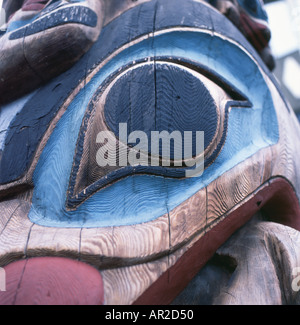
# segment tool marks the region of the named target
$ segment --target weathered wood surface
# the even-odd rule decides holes
[[[300,142],[299,123],[280,95],[265,67],[259,68],[259,72],[270,90],[278,123],[278,142],[260,147],[262,139],[252,140],[258,149],[249,157],[220,173],[216,179],[208,180],[201,189],[190,193],[186,199],[171,208],[170,190],[167,181],[159,188],[154,186],[147,191],[148,199],[146,203],[139,191],[141,183],[137,179],[131,183],[132,192],[128,196],[125,189],[110,193],[99,208],[97,199],[85,210],[79,210],[89,197],[70,208],[66,202],[69,189],[63,189],[63,179],[67,174],[69,182],[70,165],[67,172],[62,168],[62,157],[66,158],[68,153],[64,149],[79,143],[75,122],[84,127],[87,120],[77,112],[76,117],[63,128],[59,128],[60,121],[72,114],[71,105],[76,99],[80,105],[91,105],[95,126],[108,127],[102,117],[107,93],[99,102],[91,100],[87,103],[85,99],[89,94],[86,87],[93,83],[96,77],[124,52],[132,54],[131,47],[147,41],[154,42],[154,38],[175,33],[204,33],[211,40],[218,38],[226,40],[256,66],[261,64],[257,56],[241,41],[232,41],[228,35],[219,37],[218,32],[204,26],[212,21],[203,14],[207,11],[210,19],[214,16],[213,27],[221,32],[221,16],[215,16],[214,10],[198,1],[186,1],[183,8],[198,8],[199,14],[193,22],[188,21],[182,28],[173,26],[175,17],[163,14],[174,7],[170,1],[154,3],[162,5],[159,11],[152,1],[142,1],[148,4],[131,15],[129,10],[119,35],[126,35],[127,39],[119,39],[114,29],[122,24],[112,19],[118,17],[123,10],[124,2],[116,1],[118,10],[107,6],[106,23],[113,22],[104,31],[102,42],[96,44],[83,63],[84,68],[80,70],[71,70],[64,80],[57,79],[38,91],[35,97],[27,102],[24,111],[14,121],[15,133],[11,132],[6,147],[29,142],[33,147],[19,146],[26,160],[20,161],[11,159],[7,169],[9,176],[0,186],[1,201],[0,206],[0,267],[4,267],[17,260],[50,257],[68,258],[84,262],[97,269],[103,278],[105,304],[170,303],[185,287],[228,238],[262,208],[269,219],[300,230],[300,212],[299,207],[300,181],[299,170],[300,152],[297,147]],[[257,228],[244,228],[257,234],[253,241],[247,240],[254,248],[249,251],[249,260],[243,261],[237,254],[242,251],[236,248],[242,236],[235,237],[218,251],[218,255],[233,255],[228,260],[237,259],[243,271],[245,266],[255,262],[256,255],[274,257],[273,250],[263,251],[258,243],[269,229],[290,229],[264,222]],[[264,107],[240,107],[236,105],[227,109],[230,119],[232,111],[243,110],[234,122],[235,134],[224,159],[235,157],[246,135],[240,126],[249,116],[251,112],[265,112]],[[224,110],[220,109],[224,99],[228,100],[235,91],[222,90],[222,95],[217,98],[217,134],[213,134],[208,152],[214,152],[222,140],[227,141],[226,128],[228,121]],[[174,78],[168,78],[169,90],[154,89],[151,100],[166,92],[171,103],[184,87]],[[113,219],[103,227],[95,226],[86,226],[85,222],[91,214],[100,212],[105,216],[109,211]],[[92,135],[84,139],[84,152],[83,170],[92,160],[89,156],[92,136],[97,132],[90,132],[94,124],[89,124],[86,133]],[[54,168],[44,170],[44,179],[48,186],[41,195],[35,196],[40,175],[36,172],[53,162]],[[49,140],[55,132],[58,139],[63,134],[68,134],[67,147],[59,146]],[[140,80],[132,80],[130,101],[139,97]],[[83,171],[75,186],[85,194],[87,180]],[[164,205],[163,212],[156,218],[150,209],[160,200]],[[298,245],[297,230],[283,230],[293,235],[294,244],[286,243],[288,252]],[[242,288],[237,285],[229,290],[238,297],[242,296]],[[257,117],[257,131],[261,131],[266,121],[262,118]],[[234,303],[229,296],[215,300],[222,304]],[[184,100],[195,105],[197,94],[187,96]],[[188,189],[181,183],[176,190],[178,197]],[[255,296],[246,297],[244,301],[239,297],[235,302],[252,303]],[[193,75],[200,80],[208,79],[197,70]],[[261,298],[260,303],[271,302],[268,290],[265,297]],[[168,121],[170,110],[162,110],[162,118]],[[112,225],[114,217],[125,225]],[[72,151],[72,164],[78,159],[78,155]],[[12,158],[14,150],[10,149],[5,157]],[[128,211],[135,215],[138,220],[129,219]],[[99,170],[91,176],[93,182],[99,175]],[[126,9],[135,5],[130,1],[126,1]],[[190,71],[191,67],[182,66],[181,71]],[[276,287],[273,301],[278,302]],[[220,94],[216,84],[213,94]],[[119,116],[123,112],[116,110],[113,115]],[[38,216],[33,222],[30,212]],[[144,28],[144,34],[140,35],[139,28]],[[39,165],[43,152],[46,157]],[[112,46],[106,50],[102,43]],[[56,207],[63,201],[61,211]],[[290,298],[279,302],[288,304]],[[120,74],[123,67],[113,73]],[[253,273],[253,278],[257,270],[253,266]],[[227,272],[222,278],[229,279]],[[146,56],[144,62],[151,63]],[[45,102],[46,94],[51,97]],[[153,63],[153,71],[158,67]],[[138,218],[146,215],[146,220]],[[262,137],[269,135],[262,132]],[[232,271],[231,263],[228,268]]]
[[[292,228],[275,223],[267,222],[262,215],[257,215],[248,223],[228,240],[216,253],[212,260],[205,266],[182,293],[174,300],[172,304],[203,305],[300,305],[300,295],[299,269],[300,261],[300,233]]]
[[[9,102],[32,91],[72,67],[90,48],[97,39],[100,33],[103,23],[103,5],[102,1],[91,1],[85,1],[85,8],[91,9],[93,14],[97,16],[95,25],[80,24],[76,23],[62,24],[62,15],[58,15],[51,17],[52,13],[36,19],[37,30],[43,26],[42,30],[34,31],[33,23],[24,27],[23,36],[13,36],[20,31],[9,32],[0,38],[0,90],[1,94],[0,101],[0,105]],[[76,6],[73,5],[70,13],[65,14],[64,20],[76,18],[77,13]],[[49,23],[55,24],[61,24],[53,28],[46,28]],[[78,8],[82,8],[82,4],[78,3]],[[83,20],[83,16],[77,18]]]
[[[1,209],[1,243],[0,247],[1,251],[1,265],[6,265],[15,260],[21,259],[26,256],[25,250],[27,243],[28,238],[32,224],[26,217],[29,211],[30,207],[30,203],[22,201],[16,200],[11,201],[7,202],[1,204],[2,208]]]

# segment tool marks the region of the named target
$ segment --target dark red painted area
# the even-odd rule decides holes
[[[283,178],[270,179],[269,186],[264,187],[259,191],[250,199],[231,213],[222,221],[206,234],[189,250],[178,260],[176,264],[167,271],[147,290],[140,296],[134,304],[137,305],[165,305],[170,304],[187,285],[214,254],[219,247],[238,229],[251,219],[252,216],[262,209],[267,215],[271,221],[283,224],[296,229],[300,231],[300,211],[299,202],[293,188],[289,182]]]
[[[0,305],[99,305],[103,304],[104,296],[102,279],[100,273],[94,268],[84,263],[64,258],[44,257],[17,261],[10,264],[5,267],[6,275],[6,292],[0,292]]]
[[[245,34],[248,39],[252,44],[259,52],[263,50],[269,43],[271,37],[271,33],[267,25],[260,24],[252,20],[247,13],[241,12],[241,17],[240,22]]]
[[[43,9],[46,5],[48,1],[49,0],[25,0],[23,4],[22,9],[24,11],[39,11]]]

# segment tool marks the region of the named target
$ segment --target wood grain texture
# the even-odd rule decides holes
[[[83,229],[81,235],[80,259],[98,266],[101,270],[106,267],[110,268],[143,263],[157,259],[160,256],[164,256],[169,249],[169,224],[168,217],[165,215],[155,222],[127,227],[113,227],[101,229]]]
[[[169,200],[166,198],[164,214],[160,217],[148,222],[119,227],[108,226],[104,228],[76,228],[44,227],[32,223],[28,218],[31,196],[26,194],[13,201],[2,202],[0,207],[4,212],[0,220],[0,265],[4,266],[17,259],[48,256],[72,258],[92,265],[101,271],[104,280],[106,304],[132,304],[140,299],[146,291],[149,295],[143,301],[168,301],[172,295],[176,295],[213,253],[226,239],[255,213],[264,206],[279,223],[286,212],[292,220],[298,220],[298,200],[300,192],[298,166],[300,159],[296,144],[300,138],[299,125],[295,118],[286,108],[282,99],[266,75],[265,77],[272,93],[279,124],[279,142],[273,146],[266,146],[224,173],[220,173],[218,177],[173,209],[169,209]],[[147,11],[153,5],[149,2],[142,7],[140,12],[134,12],[135,16],[128,15],[123,27],[128,37],[121,41],[116,38],[110,44],[109,50],[103,50],[101,42],[97,43],[94,50],[87,60],[83,62],[84,71],[75,75],[70,72],[66,85],[48,84],[33,101],[39,99],[36,111],[43,102],[43,97],[51,88],[58,98],[47,108],[56,106],[60,116],[46,124],[41,142],[36,141],[37,148],[32,149],[35,156],[27,181],[31,181],[31,177],[39,156],[56,124],[78,92],[95,74],[101,70],[103,58],[107,57],[107,61],[116,55],[115,48],[121,51],[122,43],[137,36],[137,32],[145,17],[145,26],[151,25],[153,34],[153,13]],[[147,213],[151,216],[151,203],[161,198],[162,189],[153,188],[151,200],[145,204],[138,201],[139,196],[128,197],[121,202],[123,206],[120,216],[133,206],[137,217]],[[178,22],[175,16],[165,16],[165,9],[171,9],[172,1],[165,1],[156,14],[155,27],[169,27]],[[281,198],[286,201],[282,210],[272,201],[278,213],[273,216],[267,204],[272,197],[276,199],[280,196],[280,191],[288,191]],[[277,186],[273,192],[269,189],[277,176],[286,182],[283,187]],[[62,147],[53,148],[55,159],[59,162],[65,153]],[[161,111],[161,118],[170,122],[170,113],[181,115],[176,111]],[[166,105],[175,105],[170,88],[167,92]],[[131,99],[139,97],[139,88],[135,85],[130,94]],[[241,128],[236,136],[238,145],[242,144],[243,130]],[[135,123],[150,122],[141,119],[140,110],[136,110],[137,116]],[[50,186],[56,191],[60,185],[58,177]],[[278,260],[278,249],[267,251],[268,256],[275,255]],[[233,157],[236,153],[236,148],[233,144],[228,156]],[[64,132],[72,134],[73,124],[70,123]],[[249,262],[259,263],[250,254],[254,250],[249,250]],[[193,104],[200,99],[188,92]],[[136,26],[132,24],[132,18],[141,15]],[[106,29],[102,40],[111,40]],[[203,27],[204,22],[196,19],[195,24]],[[75,92],[70,95],[69,86],[76,87]],[[109,195],[109,201],[113,203],[117,196]],[[109,202],[103,202],[102,209],[106,210]],[[213,19],[208,19],[206,27],[211,25]],[[135,191],[137,183],[132,181],[131,185]],[[288,194],[294,203],[293,207],[287,198]],[[166,85],[171,81],[160,77]],[[185,1],[183,8],[192,8]],[[237,120],[234,125],[238,129],[240,120]],[[158,289],[151,291],[160,280]],[[70,86],[68,82],[72,79],[76,80]],[[112,112],[118,117],[122,112]],[[228,296],[220,303],[227,303]],[[276,297],[278,292],[269,292]],[[142,106],[148,101],[141,100]],[[85,218],[84,213],[77,218]],[[1,189],[8,190],[5,184]],[[295,241],[299,240],[294,232]],[[245,297],[250,303],[252,298]],[[28,107],[28,119],[31,112]],[[50,108],[48,114],[54,114]],[[86,178],[84,172],[81,180]],[[196,2],[192,2],[196,10]],[[179,89],[185,86],[181,83]],[[136,116],[130,116],[131,121]],[[114,28],[120,26],[112,24]],[[165,91],[162,87],[159,92]],[[151,293],[158,295],[152,297]],[[61,168],[57,163],[56,168]]]
[[[0,237],[0,265],[3,266],[15,260],[25,258],[25,249],[28,239],[32,225],[32,224],[27,218],[28,213],[30,208],[30,203],[24,201],[16,200],[1,203],[1,219],[3,223],[1,224]]]
[[[27,258],[28,257],[57,256],[68,257],[74,259],[79,259],[80,239],[81,229],[48,228],[42,227],[34,224],[31,229],[27,244],[25,249]]]
[[[269,179],[270,171],[270,162],[272,158],[271,149],[266,148],[249,159],[246,160],[241,164],[237,166],[232,170],[224,174],[214,182],[208,185],[207,190],[208,203],[207,222],[209,224],[213,224],[215,220],[224,215],[234,207],[242,202],[247,197],[254,193],[258,187]],[[264,164],[261,163],[264,158]]]
[[[161,304],[170,303],[185,287],[193,278],[197,274],[197,270],[201,269],[214,254],[217,249],[236,231],[240,228],[255,215],[258,211],[257,201],[263,198],[267,201],[274,197],[273,190],[282,193],[287,193],[288,198],[293,196],[293,190],[290,185],[286,188],[281,188],[277,185],[284,186],[288,182],[279,179],[271,181],[262,187],[254,194],[249,197],[241,204],[234,207],[228,214],[224,216],[215,224],[213,228],[204,235],[200,236],[188,245],[182,249],[183,255],[177,255],[180,251],[176,252],[172,255],[175,259],[174,264],[169,266],[168,270],[150,287],[135,301],[135,304],[153,304],[152,296],[156,298],[155,303]],[[296,205],[299,213],[299,206],[294,197],[291,201],[291,205]],[[277,222],[283,222],[285,225],[285,221],[277,219]],[[276,199],[273,205],[273,208],[276,205]],[[280,202],[277,203],[280,208]],[[297,228],[300,229],[299,223]],[[295,227],[293,230],[296,232]],[[292,218],[296,215],[295,213]]]
[[[178,207],[173,210],[169,211],[170,227],[170,248],[174,249],[177,245],[181,246],[185,243],[188,243],[192,239],[198,235],[202,235],[205,233],[207,225],[207,197],[206,190],[204,189],[198,192],[193,196]]]
[[[274,86],[270,84],[271,89],[273,98],[277,112],[277,116],[279,116],[279,125],[280,139],[279,143],[272,148],[272,176],[281,175],[285,177],[290,180],[295,187],[297,193],[300,193],[300,185],[299,174],[298,172],[299,168],[298,164],[300,157],[300,153],[298,149],[299,139],[300,141],[299,128],[299,123],[294,113],[292,112],[289,114],[284,110],[282,108],[285,104],[278,94],[274,89]]]
[[[215,295],[212,303],[219,305],[290,305],[299,304],[299,292],[295,291],[292,286],[296,284],[296,277],[295,270],[299,268],[300,258],[299,252],[300,238],[300,233],[294,229],[277,224],[263,221],[255,221],[244,227],[227,241],[216,253],[220,256],[229,256],[235,261],[236,267],[228,282],[221,282],[220,288],[220,293]]]
[[[136,285],[134,290],[127,292],[128,301],[134,301],[138,296],[138,292],[142,292],[162,274],[176,263],[184,253],[189,251],[193,244],[205,235],[207,228],[199,233],[200,224],[207,226],[205,210],[206,200],[206,191],[197,193],[191,200],[186,201],[186,209],[181,207],[171,211],[170,215],[164,217],[165,221],[160,224],[155,220],[152,229],[147,225],[138,225],[134,227],[119,227],[103,229],[51,229],[29,224],[28,220],[14,219],[13,231],[8,236],[12,238],[18,231],[18,241],[13,241],[14,245],[9,246],[11,260],[25,256],[29,257],[46,255],[55,256],[63,256],[76,258],[89,263],[101,269],[114,267],[108,272],[113,278],[118,274],[123,274],[119,281],[124,283],[115,293],[117,299],[124,298],[122,291],[126,289],[128,277],[132,269],[140,270],[142,276],[139,285]],[[158,264],[163,260],[168,261],[159,274],[150,267],[154,262]],[[30,234],[26,233],[26,238],[20,246],[20,234],[24,237],[23,226],[24,222],[28,224]],[[16,201],[14,205],[8,205],[8,210],[11,215],[18,206]],[[218,222],[226,219],[226,213],[221,219],[219,215],[214,219]],[[163,246],[168,254],[163,258]],[[3,263],[8,263],[7,257],[4,255]],[[168,238],[169,230],[173,239]],[[165,236],[160,232],[165,228]],[[112,296],[109,301],[116,302]],[[145,244],[136,246],[137,242]],[[147,255],[150,250],[153,255]],[[189,215],[195,216],[190,220]],[[203,208],[199,209],[199,203]],[[106,281],[116,281],[111,279]],[[246,161],[245,165],[249,166]],[[124,300],[119,300],[124,303]]]
[[[72,67],[84,53],[86,53],[98,37],[103,24],[102,1],[92,1],[88,0],[86,3],[90,8],[96,12],[97,18],[96,26],[92,27],[71,23],[67,25],[56,26],[55,28],[50,28],[33,35],[28,34],[33,24],[24,29],[23,38],[11,39],[15,32],[5,34],[0,40],[1,56],[0,72],[2,76],[0,84],[1,93],[6,95],[1,97],[1,104],[10,101],[31,91],[37,88],[49,80]],[[62,44],[59,49],[56,44]],[[19,78],[14,78],[17,72]],[[47,22],[52,21],[48,18]],[[48,25],[44,22],[43,26]],[[13,58],[13,65],[11,58]]]
[[[169,266],[168,258],[166,257],[155,261],[139,265],[110,270],[106,270],[101,272],[104,284],[104,289],[105,295],[104,297],[105,305],[125,305],[132,304],[142,291],[143,292],[167,270]]]
[[[105,297],[104,297],[105,305],[123,305],[134,304],[141,294],[147,290],[162,276],[168,274],[165,278],[165,287],[172,286],[172,282],[176,287],[176,281],[173,282],[172,275],[168,273],[168,270],[188,251],[199,238],[199,237],[193,240],[186,246],[177,250],[176,252],[171,253],[167,256],[154,260],[154,261],[131,266],[114,269],[108,269],[101,271],[102,279],[103,277]],[[162,288],[155,296],[151,296],[150,300],[153,305],[161,301],[161,297],[165,295]]]
[[[228,186],[223,192],[233,191],[231,195],[220,197],[219,181],[212,182],[208,189],[201,190],[181,205],[155,221],[145,224],[125,227],[111,227],[99,229],[82,229],[81,235],[80,256],[83,259],[100,267],[118,265],[125,265],[138,263],[152,259],[169,251],[174,251],[179,247],[192,240],[196,235],[203,234],[238,204],[242,204],[243,200],[249,197],[255,192],[261,181],[261,175],[256,182],[248,176],[251,181],[245,182],[246,175],[253,175],[256,170],[258,163],[253,157],[243,163],[240,167],[240,174],[241,179],[237,178],[236,186],[232,190],[230,182],[222,182]],[[237,173],[233,170],[224,175],[224,179],[234,179]],[[34,235],[34,229],[43,229],[35,226],[32,230]],[[51,230],[58,234],[60,230]],[[261,160],[261,152],[257,157]],[[62,236],[68,229],[62,231]],[[244,180],[243,184],[240,180]],[[240,186],[244,186],[241,190]],[[73,230],[69,230],[71,234]],[[135,244],[139,241],[139,245]]]
[[[151,261],[139,264],[136,259],[131,259],[131,263],[133,262],[138,264],[126,267],[124,261],[115,259],[114,268],[109,271],[103,271],[107,280],[106,284],[108,287],[117,285],[119,289],[114,291],[115,295],[111,297],[110,293],[112,289],[108,289],[107,293],[110,298],[106,302],[127,304],[130,301],[135,301],[141,291],[142,292],[158,279],[164,273],[178,261],[203,235],[202,233],[193,238],[188,244],[164,257]],[[66,256],[76,258],[74,252],[78,252],[77,242],[73,248],[73,253],[70,243],[74,240],[71,239],[72,230],[68,229],[54,229],[44,228],[44,230],[35,225],[31,227],[31,231],[26,251],[26,257],[49,255],[58,256]],[[93,230],[82,230],[81,237],[81,248],[80,259],[91,263],[101,269],[101,266],[107,268],[108,266],[101,253],[97,256],[96,251],[105,245],[100,242],[101,232],[94,232],[94,239],[90,236],[93,232]],[[82,235],[87,231],[85,235],[95,246],[90,245],[90,256],[86,257],[84,254],[88,248],[83,246]],[[128,278],[134,277],[136,283],[133,290],[128,290]],[[35,251],[32,249],[35,239],[37,243],[43,243],[43,245],[39,244]],[[123,238],[124,242],[124,249],[127,245],[129,237]],[[132,270],[138,270],[140,276],[137,278]],[[140,243],[141,238],[133,238],[134,244],[138,240]],[[175,285],[177,281],[170,280],[171,285]],[[178,273],[170,273],[171,279]],[[130,250],[123,255],[132,253],[134,251]],[[115,230],[111,229],[107,232],[112,232]],[[116,282],[116,277],[121,277]],[[78,236],[74,235],[75,241]],[[123,291],[127,292],[125,297]],[[41,249],[42,245],[46,248]],[[137,226],[134,230],[136,233]],[[109,274],[111,277],[109,280]]]
[[[106,121],[112,131],[117,135],[119,134],[119,123],[127,123],[128,127],[128,134],[134,131],[143,130],[150,137],[151,131],[166,131],[170,133],[174,131],[179,131],[183,135],[184,131],[195,131],[202,130],[206,133],[205,144],[205,150],[215,136],[219,123],[217,106],[214,99],[211,94],[201,81],[200,76],[179,65],[175,65],[170,63],[157,61],[152,64],[141,66],[129,71],[116,83],[106,99],[105,108],[105,115]],[[193,154],[195,157],[195,147]],[[171,159],[175,156],[171,154]],[[192,139],[195,140],[195,134]]]

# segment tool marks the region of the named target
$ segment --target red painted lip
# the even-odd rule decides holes
[[[6,278],[6,291],[0,292],[0,305],[102,305],[104,302],[104,294],[102,278],[99,272],[91,266],[81,262],[65,258],[53,257],[40,257],[17,261],[10,264],[4,267]]]

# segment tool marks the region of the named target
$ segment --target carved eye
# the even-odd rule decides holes
[[[181,61],[166,61],[162,59],[154,61],[136,63],[106,80],[105,84],[94,94],[86,113],[79,137],[70,181],[68,202],[67,206],[72,209],[94,192],[122,178],[135,174],[146,174],[166,177],[181,178],[187,177],[187,171],[196,170],[197,162],[202,161],[204,169],[215,160],[223,146],[226,137],[228,113],[231,106],[250,106],[246,98],[220,79],[199,68],[194,67]]]

